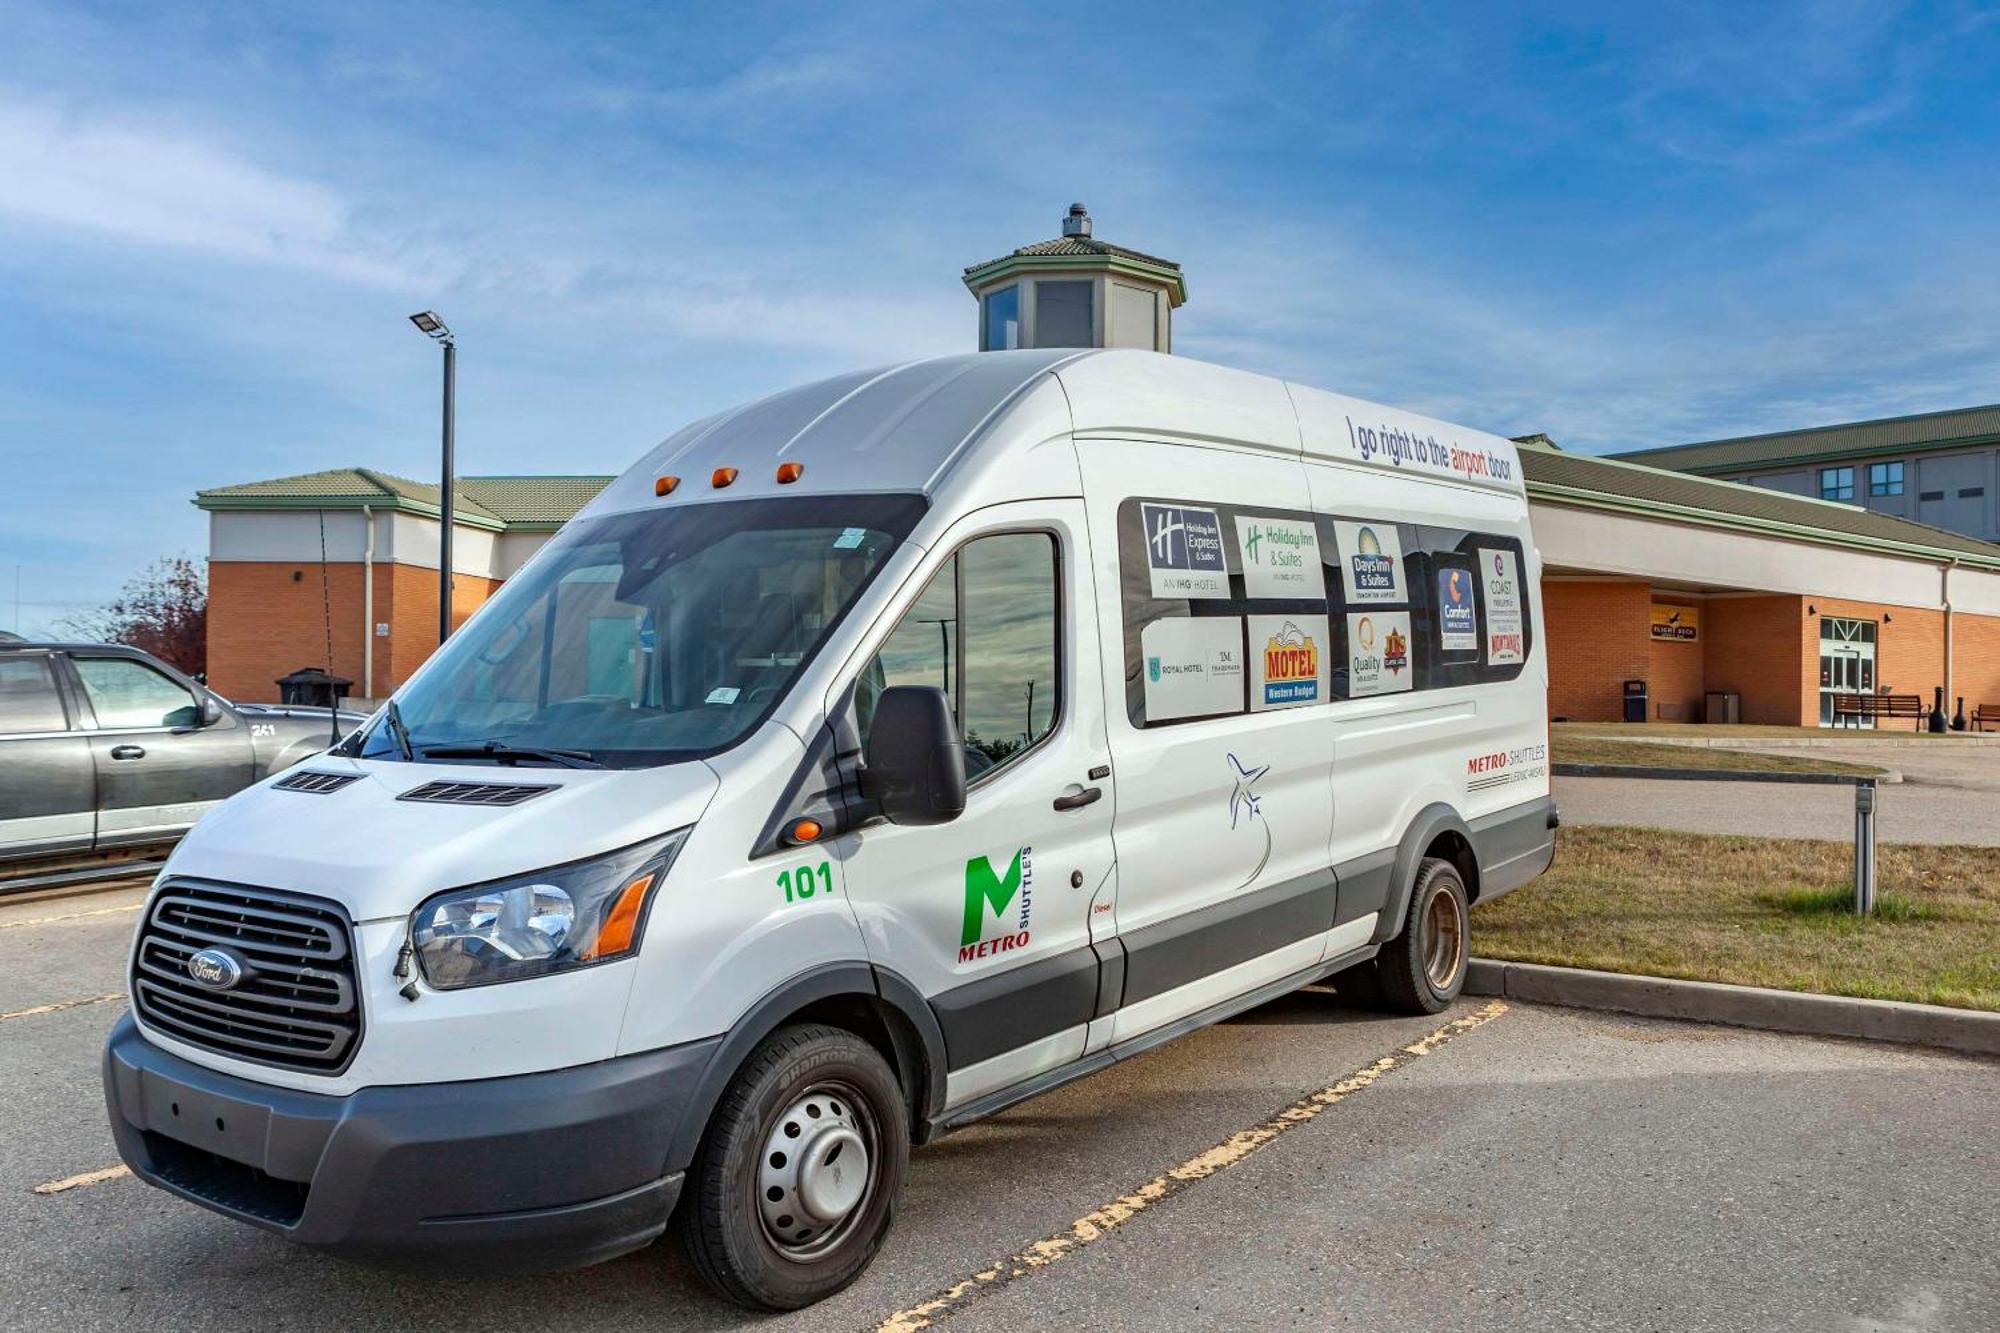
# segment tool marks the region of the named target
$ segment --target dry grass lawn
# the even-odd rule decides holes
[[[1806,772],[1874,776],[1885,771],[1880,767],[1816,758],[1810,749],[1779,755],[1711,747],[1690,747],[1555,731],[1551,738],[1553,762],[1565,763],[1700,770],[1718,770],[1756,772]]]
[[[1626,723],[1612,722],[1553,722],[1551,730],[1555,736],[1580,735],[1626,738],[1697,740],[1721,739],[1735,741],[1776,740],[1868,743],[1872,741],[1906,742],[1916,740],[1950,744],[1963,738],[1963,733],[1932,734],[1925,730],[1913,730],[1913,721],[1906,719],[1883,720],[1877,728],[1842,727],[1838,728],[1807,727],[1766,724],[1717,724],[1666,722]]]
[[[1864,922],[1851,914],[1852,846],[1844,842],[1714,836],[1625,827],[1585,827],[1560,829],[1555,864],[1543,878],[1474,912],[1473,948],[1480,957],[2000,1011],[2000,848],[1883,845],[1878,848],[1878,915]]]

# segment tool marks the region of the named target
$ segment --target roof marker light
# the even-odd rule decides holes
[[[728,486],[737,478],[738,470],[733,467],[719,467],[714,470],[711,477],[712,487],[720,489]]]
[[[678,485],[680,480],[676,475],[662,475],[656,479],[655,490],[656,496],[663,497],[673,492]]]
[[[795,461],[787,461],[779,464],[776,470],[775,479],[778,484],[790,484],[798,480],[802,477],[804,470],[803,464]]]

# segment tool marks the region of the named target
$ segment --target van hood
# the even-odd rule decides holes
[[[543,869],[614,851],[696,822],[719,786],[715,771],[700,761],[639,770],[586,770],[359,760],[321,756],[237,794],[203,818],[175,849],[162,873],[316,895],[341,903],[356,922],[407,916],[425,898],[444,890]],[[543,788],[515,805],[486,805],[402,799],[418,787],[441,782]],[[288,790],[281,786],[305,773],[350,775],[354,780],[327,792]]]

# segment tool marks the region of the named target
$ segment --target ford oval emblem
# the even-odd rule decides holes
[[[245,974],[243,963],[230,951],[219,948],[205,948],[191,955],[186,962],[187,974],[198,984],[214,991],[227,991],[240,984]]]

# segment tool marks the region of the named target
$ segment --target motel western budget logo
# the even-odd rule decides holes
[[[970,962],[1028,945],[1032,894],[1032,856],[1030,847],[1017,849],[1004,872],[997,870],[991,858],[976,855],[965,862],[964,903],[959,962]]]
[[[1266,705],[1314,700],[1318,698],[1319,649],[1313,638],[1288,620],[1279,632],[1267,638],[1264,648],[1264,692]]]

